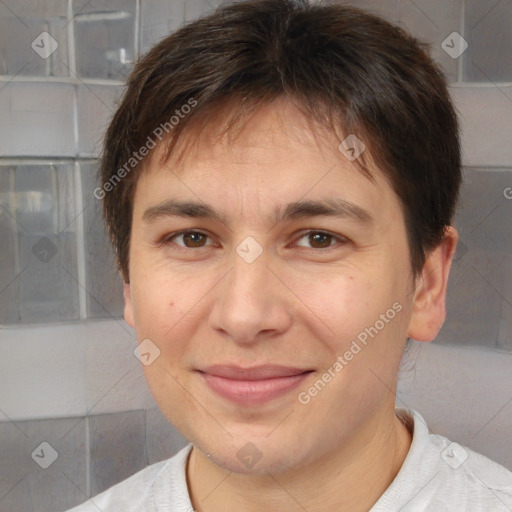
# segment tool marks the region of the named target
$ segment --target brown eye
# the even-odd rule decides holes
[[[332,236],[326,233],[316,232],[318,233],[309,233],[309,241],[312,246],[316,248],[325,248],[330,246],[332,241]]]
[[[202,247],[204,243],[206,237],[204,234],[200,233],[188,233],[184,235],[183,234],[183,238],[185,242],[185,244],[189,247]]]
[[[299,244],[298,242],[297,245],[309,248],[318,249],[323,249],[331,247],[335,241],[338,237],[322,231],[310,231],[309,233],[305,233],[299,240]],[[306,240],[306,243],[300,243],[301,240]]]
[[[200,232],[194,231],[187,231],[173,236],[170,240],[177,244],[176,245],[188,248],[197,248],[204,247],[208,238],[206,234]],[[181,239],[181,243],[179,242]]]

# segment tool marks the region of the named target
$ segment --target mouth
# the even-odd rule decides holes
[[[259,405],[270,401],[290,392],[306,379],[313,370],[273,365],[267,365],[250,368],[245,368],[229,365],[214,365],[198,372],[206,384],[213,392],[230,401],[244,406]]]

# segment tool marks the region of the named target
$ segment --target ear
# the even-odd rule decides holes
[[[134,319],[132,302],[131,297],[131,289],[129,283],[124,283],[124,318],[127,323],[130,327],[134,328]]]
[[[448,226],[442,241],[436,248],[427,255],[426,260],[420,275],[416,278],[411,318],[409,325],[408,336],[418,341],[431,341],[436,337],[446,317],[445,302],[448,279],[452,261],[454,256],[458,240],[458,233],[454,227]]]

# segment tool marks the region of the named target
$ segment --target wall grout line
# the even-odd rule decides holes
[[[77,270],[79,302],[79,315],[80,319],[87,319],[87,300],[86,285],[85,252],[84,213],[82,184],[80,163],[75,162],[74,166],[75,188],[75,214],[78,214],[76,221],[75,234],[77,253],[76,257],[77,263]]]
[[[84,77],[79,79],[75,77],[65,76],[50,76],[46,77],[42,75],[31,76],[15,75],[17,76],[9,75],[0,75],[0,82],[23,82],[52,83],[78,84],[95,85],[106,85],[116,87],[125,85],[124,81],[115,79],[89,78]]]
[[[21,165],[51,165],[74,164],[75,162],[88,163],[95,163],[98,161],[98,157],[58,157],[60,156],[52,157],[27,157],[23,156],[17,157],[6,157],[0,156],[0,165],[12,165],[16,166]]]
[[[16,172],[15,165],[11,164],[9,170],[9,191],[10,191],[8,207],[11,218],[11,228],[13,232],[14,243],[15,275],[19,274],[21,270],[20,240],[19,231],[16,225],[16,207],[15,203],[16,193]]]
[[[85,254],[85,231],[84,227],[82,174],[79,162],[75,160],[74,166],[75,186],[75,201],[77,217],[75,226],[77,255],[76,254],[79,302],[79,315],[80,319],[87,319],[86,267]],[[73,0],[68,0],[68,19],[71,20],[68,24],[67,28],[68,38],[68,55],[70,72],[73,77],[77,77],[75,36],[74,29],[73,6]],[[75,154],[79,154],[78,101],[79,88],[76,84],[74,88],[72,120],[73,118],[73,134],[74,138]]]
[[[140,44],[141,46],[142,35],[141,30],[142,32],[141,22],[142,24],[141,5],[141,0],[136,0],[135,26],[134,43],[134,60],[136,63],[139,58],[141,51]]]
[[[55,163],[49,165],[51,176],[52,187],[53,203],[53,232],[52,234],[58,237],[59,233],[59,214],[61,210],[61,197],[59,196],[60,192],[58,188],[58,182],[57,171]]]
[[[91,498],[91,454],[90,431],[90,417],[88,414],[85,418],[85,463],[86,461],[85,468],[86,472],[85,491],[87,498]]]
[[[69,67],[72,77],[77,77],[76,68],[76,52],[74,32],[73,6],[73,0],[68,0],[68,19],[71,20],[67,25],[68,45],[68,55]]]
[[[465,21],[466,15],[466,0],[463,0],[462,3],[461,9],[460,24],[459,28],[461,36],[466,40],[466,25]],[[463,77],[465,64],[467,56],[463,56],[459,61],[457,67],[457,78],[459,83],[463,81]]]

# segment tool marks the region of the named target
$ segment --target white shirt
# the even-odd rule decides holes
[[[512,512],[512,472],[487,458],[442,436],[431,434],[422,416],[412,409],[397,409],[396,413],[413,434],[410,450],[397,476],[369,512],[453,512]],[[193,444],[189,444],[170,459],[151,465],[81,505],[67,512],[193,512],[186,481],[186,463]]]

